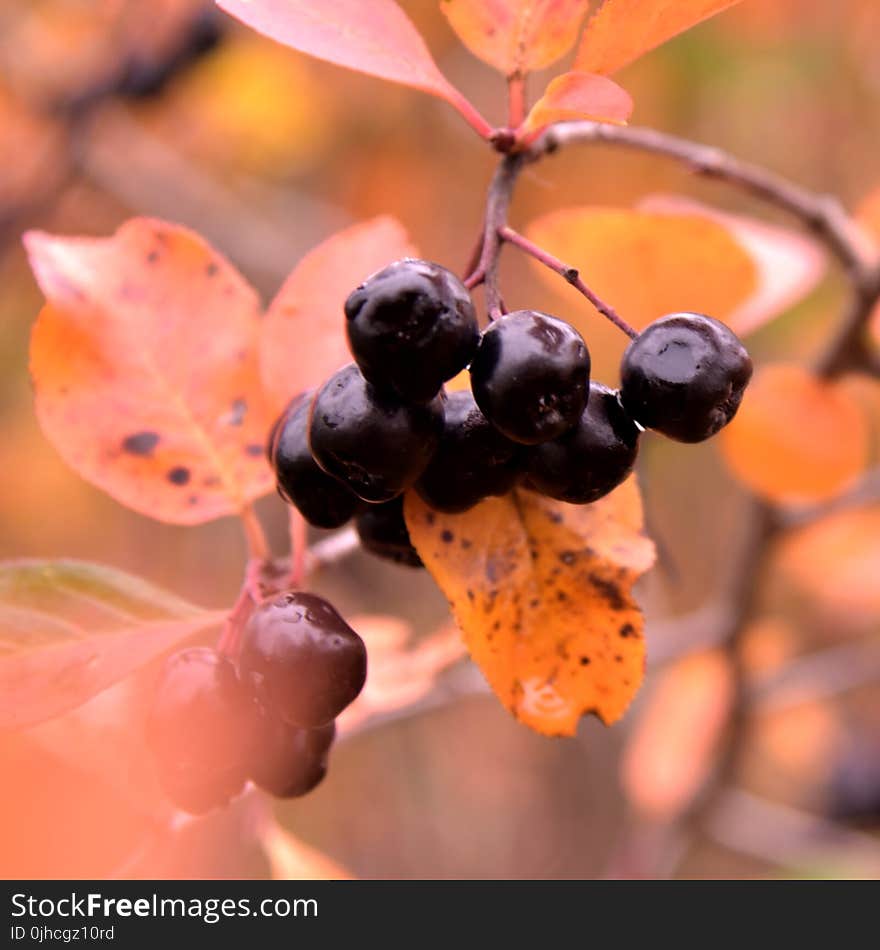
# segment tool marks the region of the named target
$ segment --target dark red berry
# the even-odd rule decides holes
[[[290,591],[280,595],[254,611],[243,629],[239,665],[242,679],[250,683],[257,698],[269,713],[292,725],[313,728],[329,723],[357,697],[365,682],[367,665],[366,650],[362,640],[327,601],[314,594]]]
[[[263,713],[260,718],[257,737],[252,747],[249,776],[258,787],[277,797],[290,798],[304,795],[316,787],[326,775],[328,754],[336,732],[335,721],[314,729],[306,729],[290,725],[267,713]]]
[[[559,438],[542,444],[532,451],[528,469],[528,486],[553,498],[574,504],[585,504],[598,500],[619,485],[632,470],[637,456],[639,432],[633,421],[619,404],[616,393],[596,382],[591,382],[589,401],[577,424]]]
[[[716,433],[732,419],[740,404],[744,390],[752,375],[752,363],[744,346],[730,329],[718,321],[700,314],[680,313],[666,316],[654,322],[631,343],[623,357],[621,372],[621,400],[627,411],[643,427],[654,429],[676,440],[689,443],[703,441]]]
[[[324,471],[342,481],[364,501],[378,503],[390,500],[412,485],[430,461],[443,428],[443,403],[440,395],[425,405],[405,405],[397,397],[380,392],[365,380],[355,364],[351,364],[333,375],[319,392],[312,405],[309,442],[313,458]]]
[[[373,554],[401,565],[416,568],[424,566],[420,557],[411,543],[403,513],[403,495],[381,505],[370,505],[356,518],[355,526],[363,548]]]
[[[488,495],[504,495],[511,489],[521,475],[528,450],[508,439],[490,424],[477,405],[471,391],[455,391],[448,395],[445,410],[444,430],[433,458],[415,486],[421,498],[433,509],[444,512],[455,513],[466,511]]]
[[[534,311],[515,311],[492,323],[485,332],[470,368],[472,390],[477,404],[490,422],[509,439],[526,444],[537,444],[559,436],[577,422],[587,402],[590,367],[589,353],[581,336],[570,324],[549,315]]]
[[[278,490],[282,497],[296,508],[310,524],[323,528],[337,528],[344,524],[363,506],[363,502],[341,482],[324,472],[313,459],[308,443],[308,432],[311,394],[304,394],[291,404],[278,426],[271,444],[271,460],[276,474]]]
[[[443,383],[468,366],[479,342],[479,332],[474,306],[466,289],[456,276],[440,265],[417,259],[405,259],[393,263],[370,277],[351,294],[345,304],[346,326],[351,351],[364,376],[377,388],[390,391],[407,402],[427,402],[437,394]]]
[[[253,704],[229,660],[207,647],[195,647],[173,654],[167,661],[158,681],[147,723],[147,741],[155,758],[159,780],[169,797],[182,809],[197,814],[222,806],[241,791],[246,777],[247,748],[251,738],[254,718]]]

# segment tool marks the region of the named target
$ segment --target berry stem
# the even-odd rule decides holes
[[[583,295],[598,311],[623,332],[632,339],[638,338],[638,332],[622,319],[612,307],[601,300],[582,280],[577,269],[564,263],[554,256],[531,241],[523,235],[504,224],[498,231],[499,239],[514,245],[533,258],[558,274]]]
[[[307,528],[305,520],[292,504],[289,509],[289,529],[291,553],[291,565],[289,577],[290,587],[299,588],[304,582],[306,570],[307,544]]]
[[[249,558],[261,561],[268,561],[271,556],[271,551],[262,525],[252,505],[247,503],[240,511],[240,516],[243,524],[248,548]]]
[[[499,234],[500,229],[505,225],[515,183],[525,161],[524,155],[506,155],[499,164],[489,187],[484,222],[482,249],[478,265],[465,283],[469,290],[481,284],[485,286],[487,312],[490,320],[499,318],[505,311],[499,288],[499,260],[502,243]]]

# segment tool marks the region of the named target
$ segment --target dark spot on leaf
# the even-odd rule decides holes
[[[586,666],[590,664],[590,657],[582,655],[579,659],[580,666]]]
[[[474,591],[469,588],[465,591],[467,596],[470,601],[474,601],[475,597]]]
[[[157,263],[160,257],[159,251],[154,249],[150,251],[147,255],[146,260],[148,264],[153,264]]]
[[[257,443],[251,443],[246,445],[244,450],[246,455],[253,457],[261,457],[263,454],[263,447]]]
[[[563,602],[567,600],[568,596],[565,591],[558,590],[556,595],[558,601]]]
[[[559,512],[551,510],[547,512],[547,516],[550,521],[555,524],[561,524],[563,520],[562,516]]]
[[[215,277],[219,269],[217,264],[212,261],[206,267],[206,275],[210,278]]]
[[[426,514],[426,521],[429,525],[433,525],[435,523],[436,519],[435,513],[429,510]]]
[[[194,494],[187,497],[187,505],[194,506],[199,503],[199,496]]]
[[[454,540],[454,536],[453,532],[447,529],[444,529],[441,534],[441,540],[445,543],[450,543]]]
[[[122,443],[122,448],[124,452],[138,456],[150,456],[160,440],[159,434],[153,431],[145,430],[130,435],[125,438]]]
[[[177,486],[183,486],[189,483],[192,474],[188,468],[181,466],[176,466],[168,471],[166,475],[168,481]]]
[[[624,658],[620,655],[615,655],[614,660],[618,663],[622,663]]]
[[[563,563],[570,566],[576,562],[578,556],[577,552],[569,550],[559,553],[559,560]]]
[[[242,398],[237,398],[232,402],[230,413],[227,419],[228,424],[232,426],[240,426],[244,421],[248,408],[246,400]]]
[[[535,598],[530,601],[530,602],[529,606],[534,609],[540,606],[540,599],[536,598]]]
[[[472,542],[467,538],[461,540],[461,547],[466,550],[472,548]]]
[[[590,582],[599,595],[604,598],[612,609],[617,610],[621,610],[625,608],[626,604],[620,589],[617,584],[602,577],[592,572],[589,576]]]
[[[635,627],[630,623],[626,623],[621,626],[619,633],[620,637],[625,638],[631,637],[636,635]]]
[[[501,624],[500,620],[496,620],[493,624],[493,630],[496,631],[500,630]]]

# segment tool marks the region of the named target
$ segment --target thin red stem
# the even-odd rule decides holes
[[[526,81],[524,75],[516,73],[508,77],[508,125],[510,129],[515,130],[521,126],[525,118],[526,112]]]
[[[611,306],[600,299],[582,280],[577,269],[564,263],[557,258],[535,244],[518,232],[505,225],[498,229],[498,235],[502,241],[512,244],[558,274],[583,295],[601,314],[632,339],[636,339],[639,335],[637,331],[621,318]]]
[[[291,565],[289,577],[290,587],[299,588],[303,583],[306,571],[307,543],[307,527],[304,519],[295,508],[291,505],[289,516],[289,528],[291,548]]]
[[[483,139],[490,140],[496,131],[465,96],[456,90],[451,88],[447,100],[462,116],[468,123]]]
[[[241,510],[240,515],[244,528],[248,548],[249,558],[261,561],[268,561],[271,556],[271,551],[261,523],[252,505],[245,505]]]

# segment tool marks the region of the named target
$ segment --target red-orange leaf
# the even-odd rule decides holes
[[[472,120],[474,109],[440,72],[420,35],[410,20],[393,0],[318,0],[216,0],[220,7],[257,31],[283,44],[320,59],[367,74],[416,88],[447,101]]]
[[[343,305],[348,295],[364,278],[394,260],[416,254],[402,226],[395,219],[383,216],[351,227],[332,236],[309,252],[294,269],[271,305],[263,321],[260,343],[260,364],[263,383],[277,413],[295,393],[317,386],[329,375],[350,359],[345,335]]]
[[[604,4],[588,23],[581,40],[575,62],[575,69],[609,75],[680,33],[740,1],[738,0],[605,0]]]
[[[31,370],[40,425],[62,456],[80,475],[135,510],[162,521],[192,525],[235,512],[271,487],[270,473],[262,454],[269,418],[257,369],[258,300],[254,291],[226,260],[190,231],[158,220],[132,219],[108,239],[61,238],[31,231],[25,238],[34,273],[48,301],[38,318],[31,340]]]
[[[654,545],[642,535],[642,508],[634,477],[606,498],[587,506],[569,506],[523,490],[501,498],[489,498],[464,515],[444,515],[431,511],[413,492],[407,496],[405,511],[410,536],[427,567],[450,602],[467,647],[502,703],[521,721],[545,735],[574,735],[580,716],[592,712],[608,725],[621,717],[642,680],[645,659],[642,615],[630,592],[633,584],[654,561]]]
[[[574,44],[583,18],[589,5],[588,0],[441,0],[441,8],[462,41],[475,55],[507,75],[522,74],[547,67],[564,55]]]
[[[567,72],[557,77],[550,82],[544,94],[533,107],[524,124],[524,133],[531,134],[552,123],[582,119],[619,124],[626,124],[633,110],[633,103],[629,94],[613,81],[603,76],[579,72]]]

